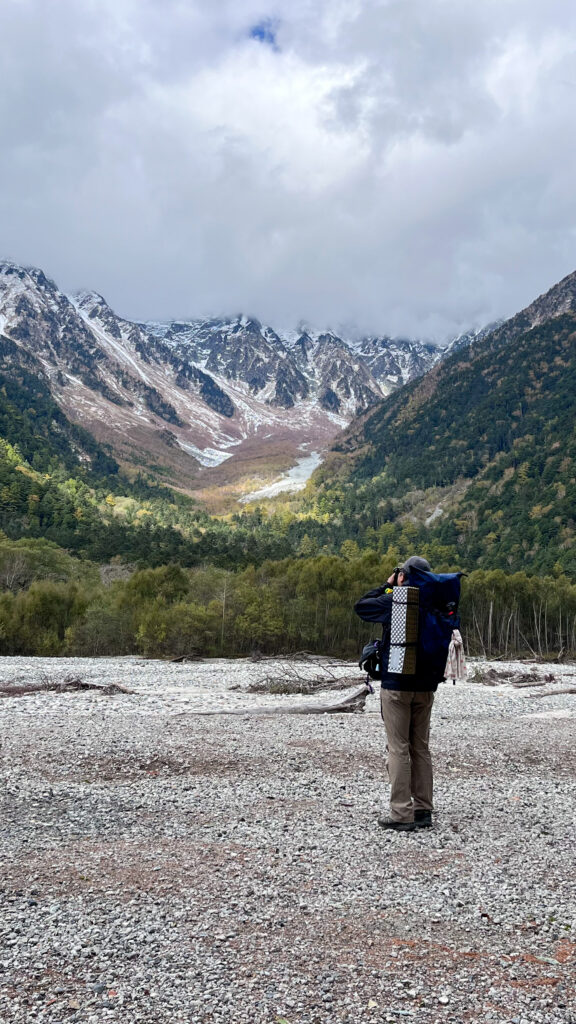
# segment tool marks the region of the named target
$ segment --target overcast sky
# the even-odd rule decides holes
[[[0,0],[0,256],[41,267],[67,291],[87,286],[101,292],[121,315],[138,319],[247,312],[280,327],[304,320],[320,326],[440,338],[516,311],[576,267],[576,4],[569,0],[98,0]]]

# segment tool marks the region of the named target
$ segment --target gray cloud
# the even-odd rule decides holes
[[[576,266],[576,220],[572,173],[576,154],[576,10],[570,0],[485,0],[480,6],[454,0],[240,0],[62,0],[6,0],[0,9],[0,254],[41,266],[65,288],[96,287],[123,315],[140,318],[248,311],[274,323],[293,324],[303,318],[319,325],[355,325],[362,330],[440,337],[515,311]],[[252,37],[254,26],[273,23],[276,46]]]

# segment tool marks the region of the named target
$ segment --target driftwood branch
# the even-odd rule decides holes
[[[279,677],[268,676],[259,681],[252,683],[246,688],[246,692],[251,693],[282,695],[310,695],[322,691],[341,690],[358,686],[358,676],[351,678],[342,678],[322,677],[308,678],[299,676],[295,678],[287,678],[283,675]],[[238,690],[243,689],[239,685],[230,689]]]
[[[87,682],[78,677],[66,676],[60,680],[54,679],[44,676],[40,681],[36,682],[8,684],[0,686],[0,698],[23,696],[46,692],[54,692],[60,694],[85,691],[93,691],[108,696],[118,694],[130,694],[134,692],[114,683],[102,686],[98,684]]]
[[[505,684],[520,689],[544,686],[555,681],[556,677],[551,672],[543,676],[535,670],[525,672],[521,672],[491,668],[485,669],[477,668],[472,680],[474,682],[489,686],[495,686]]]
[[[349,660],[318,654],[304,650],[286,654],[277,654],[265,655],[258,651],[254,651],[251,656],[251,661],[255,663],[270,661],[271,662],[280,662],[288,667],[293,667],[294,663],[298,662],[315,665],[328,670],[328,666],[337,667],[348,667],[350,662]]]
[[[196,716],[233,715],[258,715],[299,714],[356,713],[364,711],[366,698],[371,691],[364,682],[362,685],[340,700],[331,704],[307,705],[298,705],[291,707],[249,707],[238,709],[230,709],[199,711],[190,711],[182,712],[181,716],[192,714]]]
[[[530,688],[544,686],[550,681],[545,679],[535,680],[530,679],[527,681],[523,681],[511,682],[512,686],[517,689]]]
[[[300,651],[300,655],[288,656],[260,656],[259,661],[279,663],[280,675],[268,676],[251,684],[248,688],[249,692],[259,693],[264,692],[279,694],[310,694],[319,690],[332,689],[341,689],[351,685],[357,685],[358,677],[344,679],[336,673],[336,669],[343,667],[349,669],[349,663]],[[309,670],[313,667],[318,674],[314,678],[310,677]]]

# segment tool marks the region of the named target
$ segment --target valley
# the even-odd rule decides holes
[[[41,271],[0,264],[0,431],[3,447],[0,487],[0,525],[9,539],[46,538],[81,557],[101,562],[116,558],[157,566],[172,560],[190,568],[207,561],[232,571],[278,559],[377,555],[395,563],[405,550],[419,548],[436,565],[575,577],[575,507],[576,273],[568,276],[508,321],[456,340],[444,354],[413,341],[368,338],[346,342],[332,334],[303,330],[282,335],[249,318],[143,324],[121,320],[95,292],[66,297]]]
[[[297,465],[303,445],[313,444],[316,451],[323,452],[350,421],[395,389],[428,369],[441,354],[432,344],[384,337],[344,339],[329,331],[301,330],[283,333],[245,316],[223,319],[139,323],[127,321],[113,312],[101,296],[91,291],[68,297],[38,269],[0,262],[0,331],[13,351],[3,362],[23,361],[48,384],[51,394],[66,416],[90,432],[100,444],[106,446],[128,474],[146,470],[161,482],[197,496],[219,511],[223,511],[245,494],[275,485]]]

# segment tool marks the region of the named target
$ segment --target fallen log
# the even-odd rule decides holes
[[[110,696],[118,694],[130,694],[134,692],[116,684],[112,683],[103,685],[88,682],[77,677],[67,676],[60,680],[52,679],[45,677],[37,682],[7,684],[9,685],[0,685],[0,698],[25,696],[50,692],[61,694],[85,691],[94,691],[103,695]]]
[[[227,715],[265,715],[290,714],[360,713],[364,711],[366,698],[372,691],[364,682],[361,687],[348,694],[341,700],[330,704],[308,705],[297,705],[293,707],[250,707],[235,709],[227,708],[223,709],[200,711],[189,711],[181,712],[179,716],[190,715],[200,716]]]
[[[515,688],[520,688],[536,686],[541,686],[555,682],[556,678],[553,673],[549,673],[543,676],[536,672],[530,672],[526,673],[515,673],[509,677],[509,683]]]
[[[511,682],[511,685],[515,688],[520,689],[527,688],[531,688],[548,685],[546,679],[542,679],[538,681],[523,681]]]

